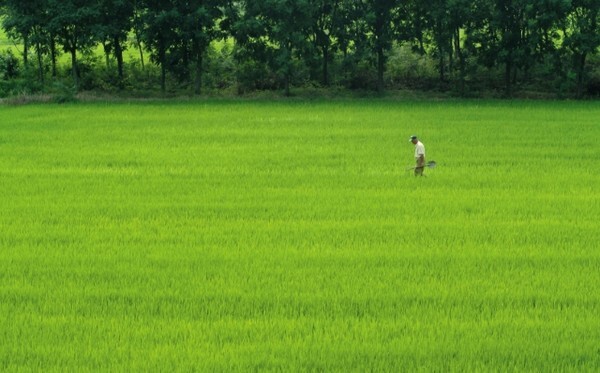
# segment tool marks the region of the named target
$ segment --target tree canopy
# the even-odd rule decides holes
[[[57,80],[57,55],[62,52],[70,56],[69,74],[75,87],[80,87],[83,72],[80,59],[102,46],[109,83],[119,89],[126,89],[132,85],[124,54],[129,49],[139,51],[139,62],[144,70],[144,52],[158,68],[161,91],[166,91],[168,84],[186,86],[197,95],[205,85],[236,85],[240,90],[265,89],[282,89],[289,95],[291,86],[339,86],[383,91],[401,85],[423,87],[437,86],[464,94],[483,85],[499,88],[510,97],[517,87],[535,85],[545,91],[565,91],[580,97],[590,94],[600,94],[600,64],[597,57],[600,45],[600,2],[596,0],[415,0],[45,0],[0,0],[2,26],[8,36],[22,46],[21,61],[25,71],[36,71],[26,77],[45,84],[49,73]],[[415,76],[410,60],[425,58],[436,73],[421,79]],[[405,75],[391,73],[399,70]]]

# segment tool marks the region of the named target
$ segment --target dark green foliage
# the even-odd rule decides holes
[[[53,84],[51,92],[53,96],[53,101],[57,103],[67,103],[76,101],[76,97],[77,91],[76,87],[73,85],[63,83],[63,82],[58,81]]]
[[[50,15],[50,20],[48,24],[48,28],[53,35],[56,35],[58,43],[62,46],[64,52],[71,56],[71,70],[74,86],[78,87],[80,83],[81,73],[79,70],[78,63],[79,54],[89,49],[96,44],[97,40],[95,33],[97,23],[100,18],[100,8],[97,2],[93,2],[88,0],[47,0],[48,11]]]
[[[290,95],[290,85],[299,63],[302,64],[302,52],[309,50],[309,42],[308,35],[311,31],[313,10],[308,0],[271,0],[269,1],[245,1],[238,4],[243,9],[238,9],[238,16],[232,27],[232,31],[237,43],[245,50],[245,54],[258,62],[267,64],[279,77],[285,90],[286,95]]]
[[[596,95],[600,72],[596,58],[600,45],[600,2],[595,0],[408,0],[94,0],[0,0],[3,30],[20,48],[18,56],[28,76],[11,75],[10,79],[34,79],[43,87],[65,77],[57,64],[60,50],[70,56],[70,73],[74,86],[83,90],[91,89],[137,91],[159,85],[162,92],[182,90],[199,94],[203,89],[237,89],[240,93],[258,89],[283,90],[287,96],[293,86],[316,86],[383,91],[387,88],[434,89],[472,96],[476,92],[501,90],[506,97],[528,91],[551,93],[563,97]],[[410,70],[410,63],[425,58],[427,69]],[[104,54],[104,62],[87,63],[89,53]],[[145,52],[157,67],[147,66]]]
[[[584,94],[584,86],[586,79],[586,62],[589,57],[597,53],[600,43],[600,2],[596,0],[572,0],[570,12],[565,20],[565,25],[563,29],[564,35],[564,46],[570,53],[572,60],[572,70],[576,76],[577,88],[577,96],[580,97]]]
[[[16,78],[19,74],[20,67],[17,57],[13,54],[11,50],[8,50],[0,53],[0,79],[4,80],[8,80]]]
[[[176,0],[166,1],[146,0],[141,15],[144,29],[142,38],[151,53],[151,60],[161,67],[161,91],[166,92],[166,73],[171,71],[180,82],[194,80],[194,93],[198,94],[201,90],[204,59],[209,47],[212,42],[225,36],[223,29],[219,28],[219,24],[223,21],[223,7],[226,3],[221,0],[196,0],[192,1]]]
[[[114,56],[117,62],[117,69],[118,79],[116,83],[119,87],[123,87],[124,73],[124,68],[123,53],[127,46],[127,36],[133,25],[134,4],[130,1],[126,0],[101,0],[99,3],[99,20],[94,27],[94,33],[103,46],[106,55],[107,65],[109,69],[110,61],[110,55]]]

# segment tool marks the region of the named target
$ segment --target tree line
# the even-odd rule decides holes
[[[165,91],[169,80],[189,83],[194,93],[200,93],[207,74],[230,74],[238,85],[247,89],[283,89],[289,95],[291,85],[341,85],[351,88],[370,88],[381,92],[392,83],[385,76],[390,63],[402,64],[402,60],[392,58],[400,47],[414,55],[427,57],[435,71],[435,81],[462,94],[485,81],[502,89],[509,97],[518,84],[530,82],[548,90],[549,80],[555,88],[565,86],[579,98],[600,87],[600,63],[597,58],[600,45],[600,0],[246,0],[0,0],[3,27],[8,36],[22,46],[21,64],[36,72],[33,78],[42,83],[57,76],[57,58],[61,52],[70,56],[70,74],[75,87],[79,86],[82,75],[80,57],[101,44],[108,66],[114,66],[114,86],[125,88],[126,73],[125,50],[135,51],[142,69],[151,63],[158,68],[161,91]],[[227,58],[214,62],[214,48],[217,44],[229,46]]]

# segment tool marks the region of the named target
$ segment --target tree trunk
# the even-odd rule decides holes
[[[421,54],[425,54],[425,51],[423,37],[421,32],[418,37],[419,47],[419,51]]]
[[[190,78],[190,63],[188,42],[185,40],[183,41],[182,50],[182,61],[184,68],[184,75],[183,77],[186,82],[189,82]]]
[[[161,92],[164,94],[166,91],[166,52],[164,47],[163,46],[159,46],[159,55],[161,70],[161,82],[160,80],[161,88]]]
[[[203,62],[202,53],[199,47],[197,51],[196,50],[197,55],[196,60],[195,83],[194,93],[198,96],[201,92],[202,82],[202,72],[203,66],[202,68]]]
[[[71,53],[72,71],[72,75],[75,88],[75,90],[78,90],[79,85],[77,59],[76,47],[72,44],[70,52]]]
[[[443,29],[441,19],[438,18],[436,21],[436,25],[437,33],[434,28],[434,33],[438,34],[435,39],[437,43],[438,47],[439,59],[439,76],[440,82],[444,82],[446,78],[445,67],[445,54],[446,44],[444,39],[442,36]]]
[[[460,43],[460,29],[458,26],[455,31],[455,47],[456,53],[458,57],[459,63],[459,84],[460,94],[463,95],[465,91],[465,58],[462,51]]]
[[[384,78],[385,58],[383,48],[382,46],[378,46],[377,49],[378,60],[377,77],[377,89],[378,93],[383,93],[384,91]]]
[[[142,70],[145,70],[144,56],[142,47],[142,43],[140,37],[137,27],[134,27],[134,31],[136,42],[140,56],[140,60],[142,68]]]
[[[161,63],[161,91],[164,95],[166,92],[166,69],[165,62],[164,59]]]
[[[505,63],[505,95],[506,97],[510,97],[512,93],[511,81],[512,75],[512,56],[510,52]]]
[[[292,45],[290,41],[289,40],[286,44],[286,49],[287,57],[286,61],[284,82],[285,90],[285,96],[288,97],[291,95],[290,86],[291,77],[292,69]]]
[[[585,63],[587,55],[585,52],[580,54],[577,57],[577,86],[576,97],[580,100],[583,96],[584,75],[585,71]]]
[[[42,55],[41,46],[39,41],[37,41],[36,46],[36,50],[38,66],[39,78],[43,86],[44,83],[44,77],[43,60]]]
[[[285,96],[288,97],[291,95],[290,86],[290,76],[289,67],[288,70],[285,75],[285,83],[284,81],[285,89]]]
[[[123,84],[124,73],[123,72],[123,53],[121,45],[121,43],[118,36],[114,36],[114,51],[117,62],[117,66],[119,83],[118,83],[121,88]]]
[[[328,64],[329,56],[329,49],[327,45],[324,45],[323,48],[323,85],[327,87],[329,84]]]
[[[29,36],[28,34],[24,34],[23,37],[23,48],[24,46],[23,55],[23,59],[24,67],[26,68],[28,65],[29,44]]]
[[[105,54],[105,58],[106,68],[108,71],[110,68],[110,46],[108,45],[106,40],[103,40],[102,43],[103,49]]]
[[[442,47],[438,48],[439,54],[439,77],[441,82],[444,82],[445,80],[445,70],[444,51]]]
[[[51,35],[50,38],[50,52],[51,56],[52,72],[52,77],[56,79],[57,73],[57,67],[56,58],[57,60],[56,51],[56,47],[55,40],[53,35]]]

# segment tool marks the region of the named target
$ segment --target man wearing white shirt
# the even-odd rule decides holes
[[[416,167],[414,168],[414,172],[415,176],[423,176],[424,166],[425,168],[425,148],[422,142],[418,140],[417,136],[413,135],[409,141],[415,145],[415,153]]]

